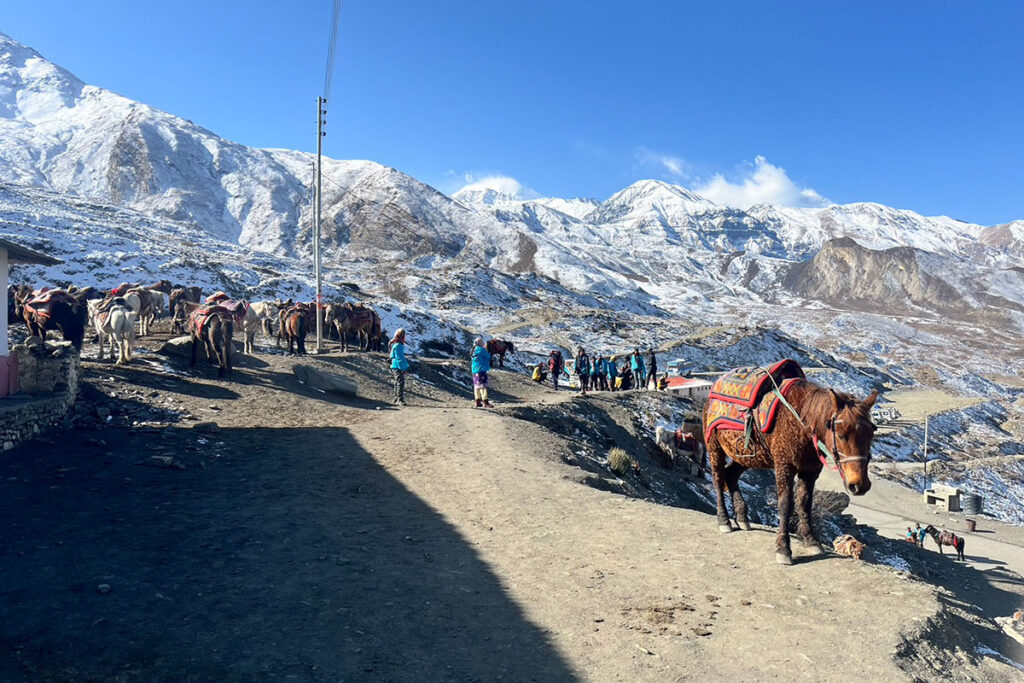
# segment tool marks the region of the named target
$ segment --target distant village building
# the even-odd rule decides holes
[[[10,296],[9,289],[9,266],[18,263],[45,265],[56,265],[62,263],[61,260],[35,251],[6,239],[0,238],[0,291],[5,292],[5,298]],[[17,369],[14,361],[10,354],[8,338],[8,319],[7,314],[8,306],[0,317],[0,398],[17,392]]]

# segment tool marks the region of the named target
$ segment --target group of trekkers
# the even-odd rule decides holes
[[[579,392],[585,395],[589,391],[620,391],[636,388],[648,388],[665,389],[665,378],[658,379],[657,357],[653,348],[649,348],[645,357],[637,347],[623,360],[620,368],[615,357],[599,355],[592,360],[583,347],[579,347],[570,371],[579,377]],[[482,337],[476,337],[470,355],[470,361],[474,398],[474,408],[492,408],[488,393],[491,355]],[[395,405],[405,406],[405,377],[410,365],[406,357],[406,334],[404,328],[398,328],[389,343],[390,369],[393,377]],[[551,350],[546,363],[538,363],[533,369],[532,378],[540,384],[550,375],[553,388],[558,391],[560,376],[567,374],[561,350]]]
[[[617,363],[616,356],[607,356],[601,355],[591,358],[583,347],[578,347],[571,369],[567,372],[565,361],[560,350],[551,350],[546,363],[539,363],[533,368],[532,379],[541,384],[549,375],[554,389],[558,390],[560,380],[575,374],[579,380],[579,392],[585,395],[588,391],[619,391],[637,388],[651,388],[664,389],[665,379],[658,380],[657,358],[653,348],[649,348],[645,358],[637,347],[623,360],[621,366]]]

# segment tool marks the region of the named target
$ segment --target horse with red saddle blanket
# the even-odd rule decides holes
[[[934,541],[938,547],[940,554],[944,554],[942,550],[943,546],[950,546],[955,550],[958,560],[965,561],[964,548],[964,538],[957,535],[947,530],[939,531],[932,525],[928,525],[924,530]]]
[[[877,390],[863,401],[807,381],[799,365],[791,360],[783,360],[767,368],[754,367],[737,369],[723,375],[714,383],[704,410],[705,441],[716,488],[719,529],[724,532],[734,531],[726,509],[724,490],[729,488],[737,527],[750,530],[745,502],[738,484],[741,474],[749,468],[775,469],[779,520],[776,548],[776,561],[788,565],[793,563],[788,529],[793,508],[793,482],[797,479],[797,502],[798,528],[804,547],[816,553],[822,552],[812,527],[811,506],[815,482],[825,466],[838,471],[848,492],[856,497],[870,490],[868,467],[875,426],[870,419],[870,411],[877,397]]]
[[[190,366],[195,367],[198,347],[202,343],[206,350],[207,358],[218,365],[218,376],[221,377],[232,372],[232,357],[233,317],[230,311],[220,306],[208,306],[198,305],[190,309],[188,320],[188,328],[192,343]]]
[[[254,338],[261,325],[260,318],[252,308],[248,301],[232,299],[221,290],[205,298],[206,304],[220,306],[226,309],[232,314],[236,328],[243,334],[243,353],[250,355],[254,354]]]
[[[33,292],[22,304],[22,314],[31,334],[38,336],[45,341],[47,330],[60,330],[64,339],[71,342],[76,349],[81,352],[88,316],[86,305],[64,290],[44,288]]]

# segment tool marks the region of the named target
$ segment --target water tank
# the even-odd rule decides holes
[[[964,513],[970,515],[979,515],[982,511],[983,500],[981,496],[977,494],[963,493],[965,494],[961,494],[961,504]]]

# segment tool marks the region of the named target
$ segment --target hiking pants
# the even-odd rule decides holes
[[[579,376],[581,392],[585,393],[587,391],[589,383],[589,375],[584,374]]]
[[[647,377],[644,388],[646,389],[653,380],[655,388],[657,388],[657,369],[652,367],[648,372]]]
[[[404,401],[405,387],[405,379],[406,371],[393,368],[391,369],[394,381],[394,398],[395,402],[400,402]]]
[[[557,391],[558,389],[558,378],[559,372],[553,370],[551,374],[552,383],[554,390]]]

